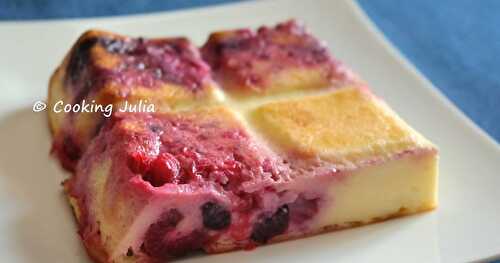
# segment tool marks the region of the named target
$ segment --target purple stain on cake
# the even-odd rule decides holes
[[[134,38],[122,38],[114,36],[93,36],[82,39],[78,42],[71,53],[67,67],[66,82],[71,88],[75,103],[79,102],[100,90],[107,84],[115,83],[119,90],[114,93],[124,97],[130,93],[130,89],[139,86],[147,88],[155,88],[165,83],[176,84],[192,92],[200,92],[210,78],[210,68],[201,58],[196,48],[192,46],[188,40],[184,38],[152,39]],[[99,58],[104,61],[111,62],[111,66],[104,66],[98,63]],[[105,49],[104,53],[95,51],[100,48]]]
[[[278,235],[282,234],[287,230],[289,223],[289,209],[286,204],[278,209],[275,213],[270,216],[264,216],[254,225],[252,233],[250,238],[257,243],[266,243],[272,238]]]
[[[141,247],[144,252],[151,257],[163,260],[184,255],[187,253],[201,248],[207,237],[207,236],[202,230],[193,230],[187,234],[181,234],[180,232],[176,232],[176,227],[183,219],[183,215],[176,209],[170,209],[162,214],[157,222],[152,224],[148,229],[145,235],[144,241]]]
[[[166,258],[170,255],[170,251],[168,251],[168,244],[165,244],[168,242],[165,238],[168,232],[171,232],[183,218],[183,215],[176,209],[170,209],[162,214],[157,222],[150,225],[150,226],[146,232],[142,248],[145,253],[153,257],[162,258]]]
[[[81,156],[81,149],[71,136],[66,136],[63,140],[62,148],[65,155],[69,160],[74,161],[78,160]]]
[[[290,212],[290,222],[298,225],[302,224],[306,222],[312,218],[318,213],[319,207],[319,202],[320,202],[319,198],[307,199],[301,195],[293,202],[288,205]]]
[[[158,83],[167,82],[182,85],[189,89],[190,91],[195,92],[200,90],[210,73],[210,68],[200,58],[196,50],[192,47],[187,39],[182,38],[160,39],[155,39],[145,40],[141,38],[130,39],[106,41],[107,49],[110,53],[120,56],[121,62],[115,71],[119,83],[126,85],[141,85],[147,87],[153,87]]]
[[[246,29],[232,31],[212,35],[206,44],[202,47],[202,53],[203,57],[213,68],[217,72],[219,71],[224,74],[230,73],[235,80],[245,87],[254,87],[259,86],[264,83],[265,77],[257,69],[265,65],[265,75],[288,68],[299,67],[312,67],[320,65],[331,67],[329,71],[336,71],[335,67],[336,63],[329,54],[326,46],[307,32],[302,25],[293,20],[287,22],[279,24],[275,27],[260,27],[256,32]]]

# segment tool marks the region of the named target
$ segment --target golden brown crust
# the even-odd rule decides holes
[[[428,148],[433,149],[432,145],[403,121],[383,103],[372,95],[369,91],[358,87],[347,87],[323,95],[284,101],[272,102],[258,107],[252,114],[252,123],[263,133],[270,143],[276,145],[285,151],[322,158],[341,166],[358,165],[369,160],[374,157],[389,157],[407,150]]]
[[[299,235],[284,235],[278,236],[272,239],[267,243],[262,245],[268,245],[275,244],[287,241],[300,239],[314,236],[331,232],[334,232],[358,227],[370,225],[384,222],[389,220],[412,215],[426,212],[434,210],[437,207],[423,207],[417,211],[409,211],[403,208],[393,213],[383,217],[377,217],[370,220],[366,222],[347,222],[342,225],[331,225],[327,226]],[[218,247],[210,251],[205,251],[209,254],[218,254],[230,252],[242,249],[241,247]]]
[[[71,193],[72,191],[71,180],[67,179],[62,183],[64,190],[65,194],[75,217],[76,222],[79,227],[79,233],[82,237],[83,226],[86,215],[86,209],[84,205],[80,204],[80,199],[74,197]],[[88,239],[82,239],[83,243],[88,255],[94,262],[105,263],[109,262],[108,258],[109,258],[108,252],[106,250],[103,246],[99,236],[95,236],[94,238]]]

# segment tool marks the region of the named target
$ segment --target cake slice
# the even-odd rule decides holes
[[[375,222],[394,217],[433,209],[437,203],[437,155],[434,146],[413,130],[393,113],[385,104],[364,89],[344,88],[326,95],[265,104],[250,113],[249,127],[238,114],[225,107],[208,108],[201,110],[159,114],[131,114],[118,116],[104,128],[80,161],[75,175],[64,184],[78,219],[82,238],[90,254],[99,262],[157,262],[198,250],[214,253],[244,248]]]
[[[343,85],[361,82],[349,69],[330,55],[326,46],[314,37],[299,23],[294,20],[290,20],[271,27],[264,26],[255,31],[248,29],[231,30],[212,33],[202,48],[203,57],[213,69],[216,79],[229,95],[242,99],[292,91],[307,91],[338,87]]]
[[[231,110],[224,107],[218,107],[186,112],[155,114],[132,114],[118,115],[104,127],[78,164],[75,175],[64,183],[79,223],[79,232],[90,255],[99,262],[124,262],[129,259],[135,262],[155,262],[181,255],[193,250],[203,249],[209,252],[219,252],[246,247],[253,244],[250,237],[255,230],[253,225],[283,206],[284,202],[297,198],[288,195],[283,199],[273,187],[278,181],[285,181],[288,169],[277,156],[253,138]],[[283,233],[288,225],[288,218],[279,227]],[[257,233],[255,238],[264,243],[263,234]],[[288,210],[283,207],[284,217],[288,217]]]
[[[49,108],[60,102],[75,104],[85,101],[114,106],[146,100],[155,105],[156,113],[115,112],[106,118],[102,113],[48,113],[54,137],[53,150],[64,167],[75,173],[63,184],[77,219],[80,236],[90,256],[97,262],[161,262],[199,250],[211,253],[253,248],[260,245],[376,222],[395,217],[431,210],[437,206],[438,155],[436,147],[402,120],[345,66],[331,57],[325,46],[293,20],[271,27],[262,27],[256,31],[244,29],[213,33],[202,49],[202,56],[185,38],[146,39],[132,38],[100,31],[89,31],[80,38],[52,77],[49,88]]]
[[[186,38],[169,38],[153,39],[133,38],[102,31],[92,30],[85,33],[79,38],[62,63],[53,74],[50,81],[48,101],[50,126],[54,136],[53,151],[66,169],[72,170],[92,138],[112,113],[108,105],[113,105],[112,111],[116,112],[126,103],[136,105],[135,110],[140,111],[142,105],[153,105],[155,111],[172,110],[199,102],[208,103],[217,98],[217,91],[211,77],[209,66],[203,61],[197,49]],[[80,105],[77,110],[64,111],[66,105]]]

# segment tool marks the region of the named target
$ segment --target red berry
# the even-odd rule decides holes
[[[146,232],[142,249],[145,253],[152,257],[163,260],[168,259],[174,256],[181,256],[191,251],[199,249],[203,244],[206,239],[206,234],[199,230],[192,230],[189,234],[185,234],[180,237],[176,231],[176,227],[180,221],[182,221],[184,217],[177,209],[170,209],[162,214],[157,222],[152,224]]]
[[[138,152],[133,152],[129,154],[128,159],[128,166],[130,170],[134,173],[139,174],[144,174],[148,169],[150,161],[150,158],[143,152],[142,152],[136,151]]]
[[[161,153],[151,164],[150,169],[144,179],[150,182],[152,186],[158,187],[163,185],[167,183],[179,183],[180,179],[179,172],[180,174],[180,165],[177,159],[172,155],[168,153]]]
[[[145,235],[143,246],[143,250],[149,255],[153,257],[163,258],[168,257],[169,251],[165,247],[165,237],[168,232],[172,231],[183,218],[183,215],[176,209],[170,209],[162,214],[157,222],[152,224],[148,229]]]

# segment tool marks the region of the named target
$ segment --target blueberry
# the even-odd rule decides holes
[[[287,230],[289,223],[289,209],[287,205],[284,205],[277,210],[272,216],[264,217],[255,224],[251,236],[252,240],[258,243],[265,243],[273,237],[283,233]]]
[[[231,213],[220,205],[216,203],[212,202],[207,202],[201,207],[203,218],[203,223],[206,228],[216,230],[221,230],[228,227],[231,222]]]

